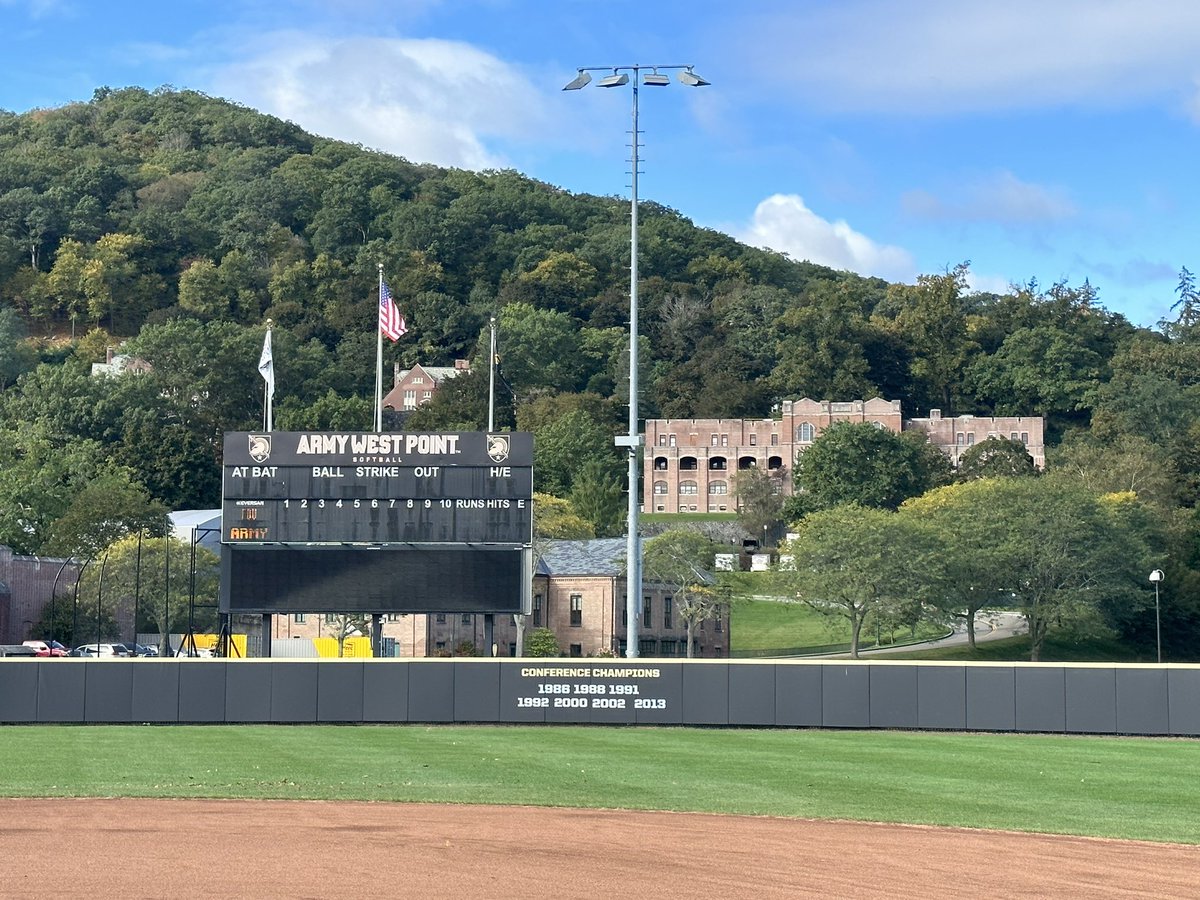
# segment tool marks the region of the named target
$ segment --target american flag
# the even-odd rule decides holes
[[[381,280],[380,285],[379,326],[381,332],[394,342],[407,332],[407,328],[404,316],[397,308],[387,284]]]

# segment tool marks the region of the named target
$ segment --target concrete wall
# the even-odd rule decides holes
[[[846,728],[883,728],[1200,736],[1200,666],[909,663],[876,661],[633,661],[584,659],[536,660],[0,660],[0,723],[146,723],[456,722],[611,723]]]

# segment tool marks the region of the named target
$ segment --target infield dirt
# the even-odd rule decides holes
[[[696,814],[510,807],[289,801],[87,799],[1,799],[0,808],[0,897],[38,898],[61,893],[98,898],[207,897],[286,898],[525,898],[667,897],[676,898],[1030,898],[1194,898],[1200,895],[1200,846],[911,826]]]

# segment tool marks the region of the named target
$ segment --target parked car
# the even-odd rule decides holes
[[[104,643],[92,643],[79,646],[72,652],[73,656],[108,658],[129,657],[130,653],[122,644]]]
[[[213,658],[217,655],[211,648],[203,648],[189,647],[187,648],[180,648],[177,654],[177,658]]]
[[[157,648],[130,641],[120,642],[116,646],[124,647],[128,655],[138,657],[153,657],[158,655]]]
[[[69,651],[63,645],[56,641],[31,640],[23,642],[23,646],[34,648],[37,657],[48,657],[50,658],[67,656]]]
[[[0,644],[0,657],[27,657],[34,660],[37,656],[36,650],[23,644],[19,645],[4,645]]]

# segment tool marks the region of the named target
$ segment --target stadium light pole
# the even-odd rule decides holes
[[[1161,637],[1160,607],[1159,594],[1159,585],[1164,579],[1164,575],[1163,571],[1159,569],[1154,569],[1149,576],[1149,580],[1153,583],[1155,592],[1156,624],[1156,634],[1157,660],[1160,665],[1162,662]]]
[[[628,434],[615,437],[615,444],[628,450],[627,578],[626,616],[627,622],[626,658],[638,657],[638,614],[641,606],[642,572],[638,522],[639,516],[639,474],[642,440],[639,429],[638,402],[638,229],[639,85],[666,86],[671,82],[666,71],[678,71],[677,80],[684,85],[695,87],[709,85],[708,81],[695,74],[691,65],[634,65],[584,67],[577,69],[577,76],[564,87],[564,91],[580,90],[593,81],[589,72],[609,72],[596,81],[598,87],[617,87],[632,84],[631,176],[630,305],[629,377],[629,411]]]

